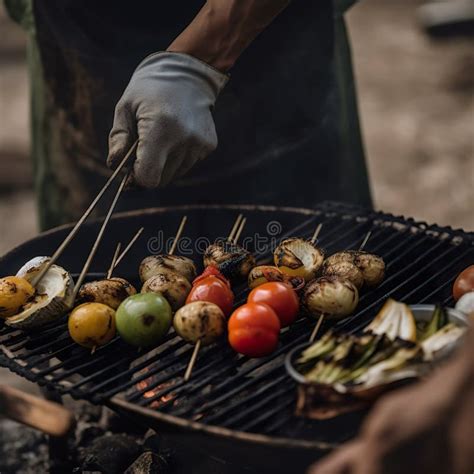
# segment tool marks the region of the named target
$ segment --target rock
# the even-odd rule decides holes
[[[6,419],[0,419],[0,473],[13,473],[32,474],[49,471],[48,449],[46,437],[41,433],[33,429]]]
[[[124,474],[166,474],[170,472],[170,467],[166,459],[163,457],[150,451],[146,451],[136,459],[134,463],[126,470]]]
[[[141,448],[136,439],[130,436],[121,434],[113,434],[111,435],[105,435],[95,439],[90,446],[81,450],[80,458],[82,465],[82,469],[86,471],[99,471],[105,474],[121,474],[140,454]]]

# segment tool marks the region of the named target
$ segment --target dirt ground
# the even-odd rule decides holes
[[[392,213],[413,216],[422,220],[474,230],[474,72],[473,39],[430,40],[420,29],[416,19],[416,7],[423,2],[417,0],[362,0],[347,15],[351,38],[363,133],[376,207]],[[28,110],[28,84],[25,60],[25,38],[21,29],[7,19],[0,2],[0,29],[3,33],[0,45],[0,255],[16,244],[35,235],[36,225],[29,159]],[[0,370],[0,381],[31,389],[15,378]]]

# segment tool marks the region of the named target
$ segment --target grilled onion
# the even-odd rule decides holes
[[[329,318],[339,318],[347,316],[353,312],[357,305],[359,298],[358,291],[355,285],[349,281],[336,277],[321,277],[308,283],[304,289],[302,300],[304,306],[312,316],[317,316],[322,313]]]
[[[82,285],[78,294],[78,303],[91,302],[101,303],[106,305],[113,309],[117,309],[121,302],[127,298],[127,297],[137,293],[136,288],[123,278],[113,277],[111,278],[98,281],[92,281]]]
[[[6,319],[6,324],[16,328],[27,329],[43,325],[60,317],[65,314],[72,304],[73,292],[73,281],[71,275],[63,268],[57,265],[52,265],[35,289],[36,293],[21,309],[19,313]],[[18,272],[17,276],[25,279],[30,282],[36,274],[38,274],[44,266],[50,260],[49,257],[35,257],[24,265]]]
[[[191,283],[196,276],[196,268],[193,261],[186,257],[171,255],[151,255],[142,260],[139,269],[139,273],[142,283],[154,276],[165,271],[171,270],[185,277]]]
[[[225,277],[230,279],[243,278],[247,278],[249,273],[256,263],[254,256],[241,246],[225,241],[219,241],[209,246],[206,250],[203,258],[205,267],[212,265],[217,267],[223,273]]]
[[[274,252],[274,263],[280,270],[289,275],[302,277],[307,281],[315,277],[324,260],[324,254],[322,250],[310,242],[299,238],[290,238],[281,242]]]
[[[185,304],[186,299],[192,287],[189,281],[183,276],[171,270],[166,270],[146,280],[141,289],[141,293],[147,293],[151,292],[155,293],[159,293],[163,295],[170,305],[173,311],[176,311]]]
[[[187,304],[177,311],[175,315],[173,324],[176,331],[183,339],[189,342],[196,343],[199,339],[204,346],[210,344],[224,334],[226,320],[223,312],[217,305],[208,302],[198,301]]]

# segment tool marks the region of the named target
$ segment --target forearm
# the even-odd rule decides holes
[[[244,50],[272,21],[288,4],[291,0],[208,0],[195,18],[188,26],[172,43],[167,51],[187,53],[205,62],[222,71],[229,70]]]

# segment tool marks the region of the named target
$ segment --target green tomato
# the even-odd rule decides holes
[[[133,295],[125,299],[120,305],[116,312],[116,323],[117,331],[122,338],[128,343],[134,346],[141,347],[147,347],[158,343],[168,332],[170,328],[172,320],[172,310],[167,300],[160,293],[146,293]]]

